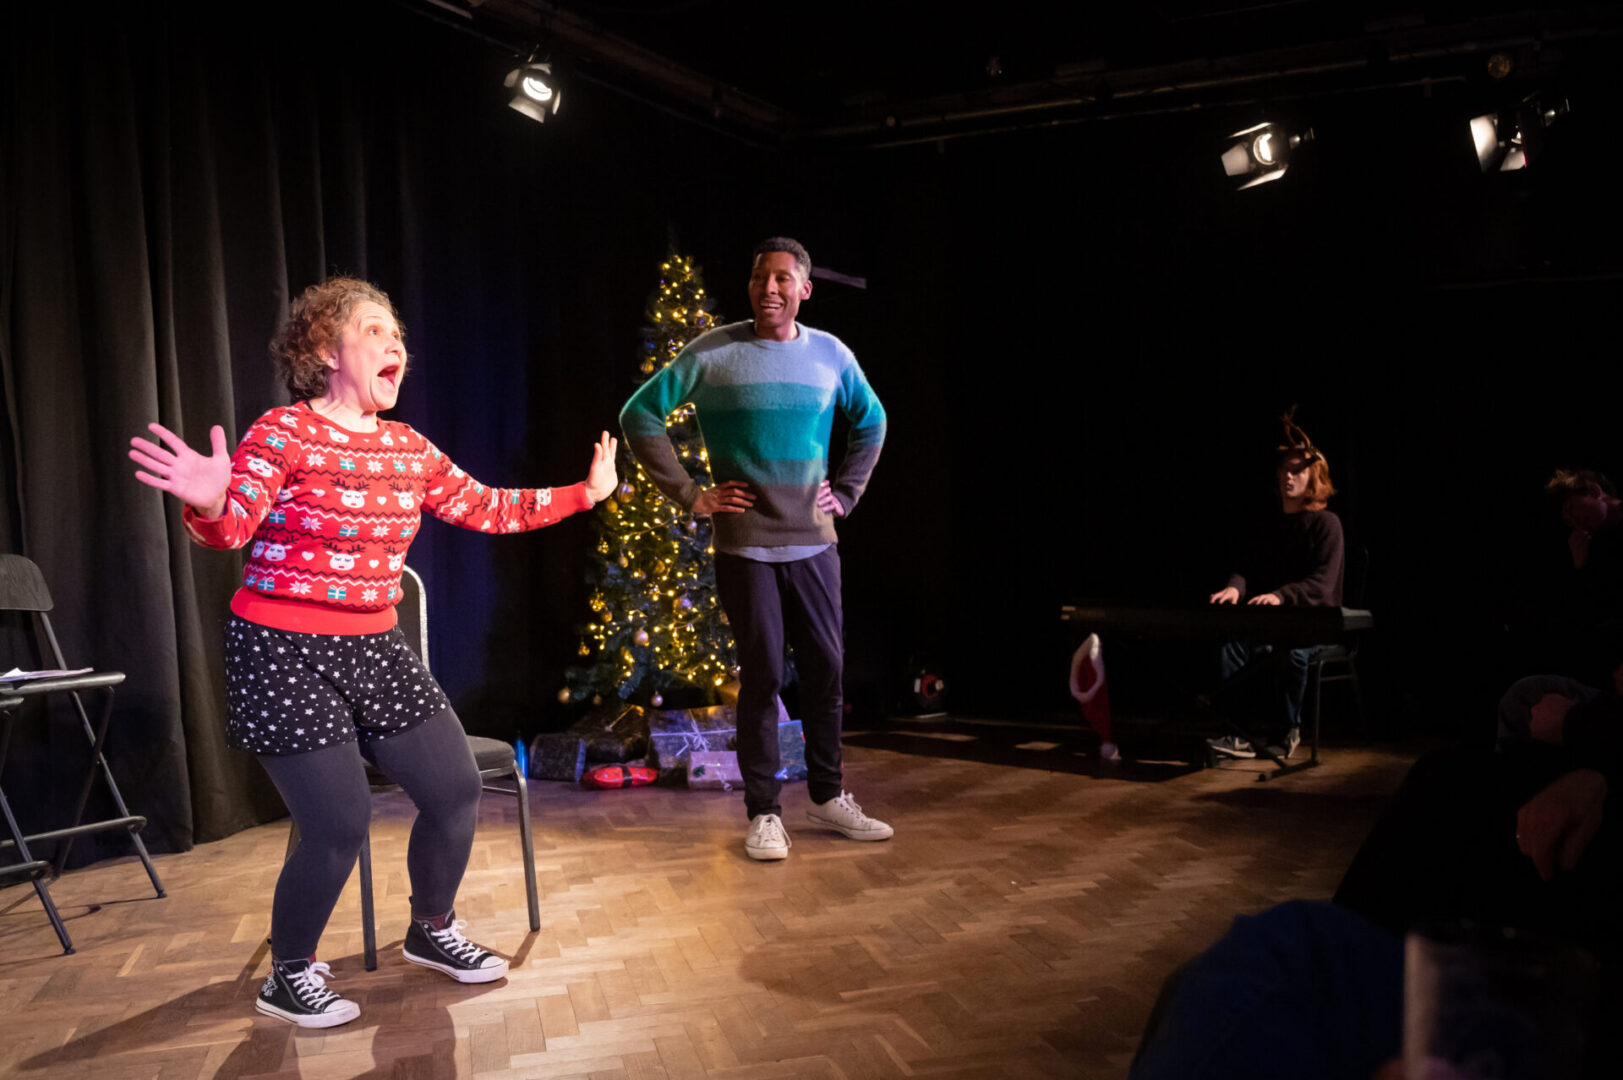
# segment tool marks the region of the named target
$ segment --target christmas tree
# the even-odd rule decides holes
[[[595,511],[598,543],[586,576],[591,587],[591,621],[584,625],[578,653],[592,659],[570,669],[560,700],[606,702],[614,698],[659,707],[672,691],[688,691],[686,705],[710,704],[716,690],[737,673],[733,640],[717,597],[710,521],[684,513],[660,491],[624,449],[619,460],[621,487]],[[700,275],[690,259],[672,252],[662,264],[659,284],[649,300],[640,367],[640,382],[669,364],[692,339],[718,325]],[[667,434],[690,475],[703,486],[712,482],[693,407],[685,404],[666,419]]]

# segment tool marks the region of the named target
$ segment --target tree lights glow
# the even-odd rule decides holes
[[[596,509],[597,555],[589,567],[591,621],[584,624],[578,652],[590,660],[570,669],[561,700],[621,698],[659,706],[671,690],[690,689],[706,697],[736,674],[734,644],[716,594],[710,521],[686,514],[665,497],[623,448],[620,462],[621,488]],[[671,362],[691,340],[718,324],[692,259],[672,253],[662,264],[659,285],[650,298],[639,369],[644,380]],[[667,433],[690,475],[706,488],[713,483],[692,405],[682,405],[666,419]]]

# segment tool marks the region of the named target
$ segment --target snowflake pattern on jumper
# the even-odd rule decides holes
[[[255,754],[283,755],[300,753],[345,743],[393,737],[431,719],[451,705],[397,627],[385,633],[334,635],[296,633],[263,626],[232,615],[224,628],[228,704],[227,742]]]
[[[194,540],[215,549],[252,545],[244,572],[244,586],[258,595],[325,604],[340,612],[379,612],[395,603],[405,554],[425,511],[460,527],[482,532],[511,533],[544,527],[590,506],[581,484],[566,488],[492,488],[476,482],[409,424],[380,419],[375,433],[338,430],[305,403],[271,409],[250,427],[234,455],[228,497],[229,512],[212,521],[201,520],[189,506],[182,517]]]

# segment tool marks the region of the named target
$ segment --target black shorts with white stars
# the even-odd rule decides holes
[[[224,636],[229,713],[227,743],[256,754],[283,755],[306,752],[353,741],[368,742],[400,734],[450,708],[448,699],[397,628],[383,633],[356,635],[323,635],[291,632],[258,625],[233,615],[225,623]]]

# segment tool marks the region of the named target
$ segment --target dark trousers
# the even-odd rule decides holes
[[[1257,738],[1280,740],[1300,726],[1300,715],[1307,682],[1311,649],[1292,649],[1255,642],[1235,641],[1224,644],[1221,653],[1223,687],[1219,690],[1218,705]]]
[[[767,563],[719,552],[716,558],[717,590],[735,637],[741,671],[737,721],[737,748],[748,816],[780,814],[779,695],[784,683],[784,642],[793,647],[799,683],[810,798],[818,804],[839,796],[842,789],[841,755],[843,647],[840,561],[835,546],[812,557],[787,563]]]
[[[352,741],[302,753],[258,756],[299,826],[300,842],[283,866],[274,893],[271,924],[271,955],[283,961],[313,956],[324,927],[355,864],[371,820],[371,796],[360,744]],[[468,862],[474,835],[482,781],[460,721],[448,708],[429,721],[390,738],[366,742],[365,751],[409,795],[419,811],[409,839],[407,861],[413,916],[438,916],[450,911]]]

